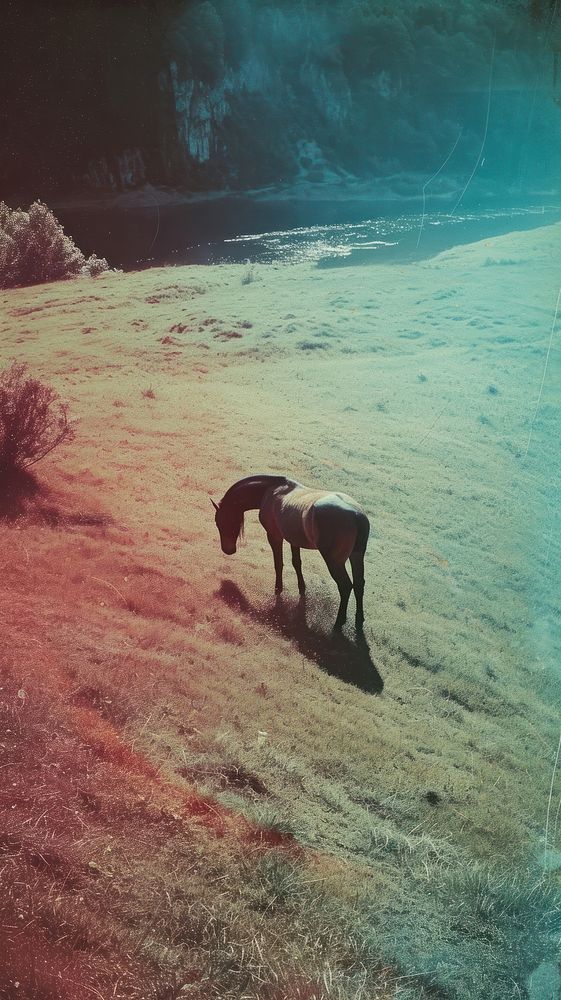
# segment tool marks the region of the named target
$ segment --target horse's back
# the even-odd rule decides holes
[[[314,502],[321,507],[332,507],[336,509],[347,509],[366,515],[363,509],[354,498],[342,492],[337,491],[323,492],[318,492],[318,499]]]
[[[291,544],[303,548],[313,548],[332,551],[338,559],[347,559],[359,539],[363,539],[365,549],[369,526],[367,516],[359,504],[350,496],[341,492],[317,490],[299,485],[290,490],[279,490],[277,495],[272,497],[271,514],[282,536]]]

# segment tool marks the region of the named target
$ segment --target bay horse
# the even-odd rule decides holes
[[[361,631],[364,620],[363,600],[364,588],[364,558],[370,527],[368,518],[358,503],[345,493],[315,490],[287,477],[257,474],[237,481],[227,491],[218,505],[211,499],[216,512],[215,519],[219,531],[222,551],[229,555],[235,553],[238,539],[243,530],[244,515],[247,510],[259,509],[259,519],[265,530],[273,553],[275,572],[275,590],[277,594],[283,590],[283,540],[290,544],[292,552],[292,564],[296,573],[300,596],[305,594],[305,583],[302,573],[300,549],[318,549],[339,589],[340,603],[334,627],[338,631],[345,623],[350,592],[354,589],[356,604],[356,628]],[[353,584],[344,566],[348,558],[351,564]]]

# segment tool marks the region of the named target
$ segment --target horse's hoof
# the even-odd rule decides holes
[[[346,619],[342,619],[344,620],[336,620],[332,630],[335,632],[341,632],[344,624],[345,624]]]

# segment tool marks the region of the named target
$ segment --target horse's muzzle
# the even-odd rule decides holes
[[[236,547],[235,545],[231,546],[225,546],[223,543],[222,548],[222,550],[224,554],[231,555],[236,553]]]

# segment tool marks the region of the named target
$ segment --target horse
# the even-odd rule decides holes
[[[244,515],[247,510],[258,509],[260,522],[265,529],[273,555],[275,571],[275,592],[281,594],[283,587],[283,540],[290,544],[292,552],[292,564],[296,573],[300,596],[304,597],[306,586],[302,573],[301,548],[319,550],[339,590],[340,602],[334,628],[340,631],[346,619],[350,592],[354,589],[356,604],[356,629],[361,632],[364,621],[363,599],[364,589],[364,557],[370,530],[368,517],[358,503],[345,493],[316,490],[287,477],[257,474],[237,481],[227,491],[218,504],[211,499],[215,512],[215,521],[219,531],[222,551],[228,555],[235,554],[238,539],[243,532]],[[349,578],[345,565],[348,559],[351,563],[353,582]]]

